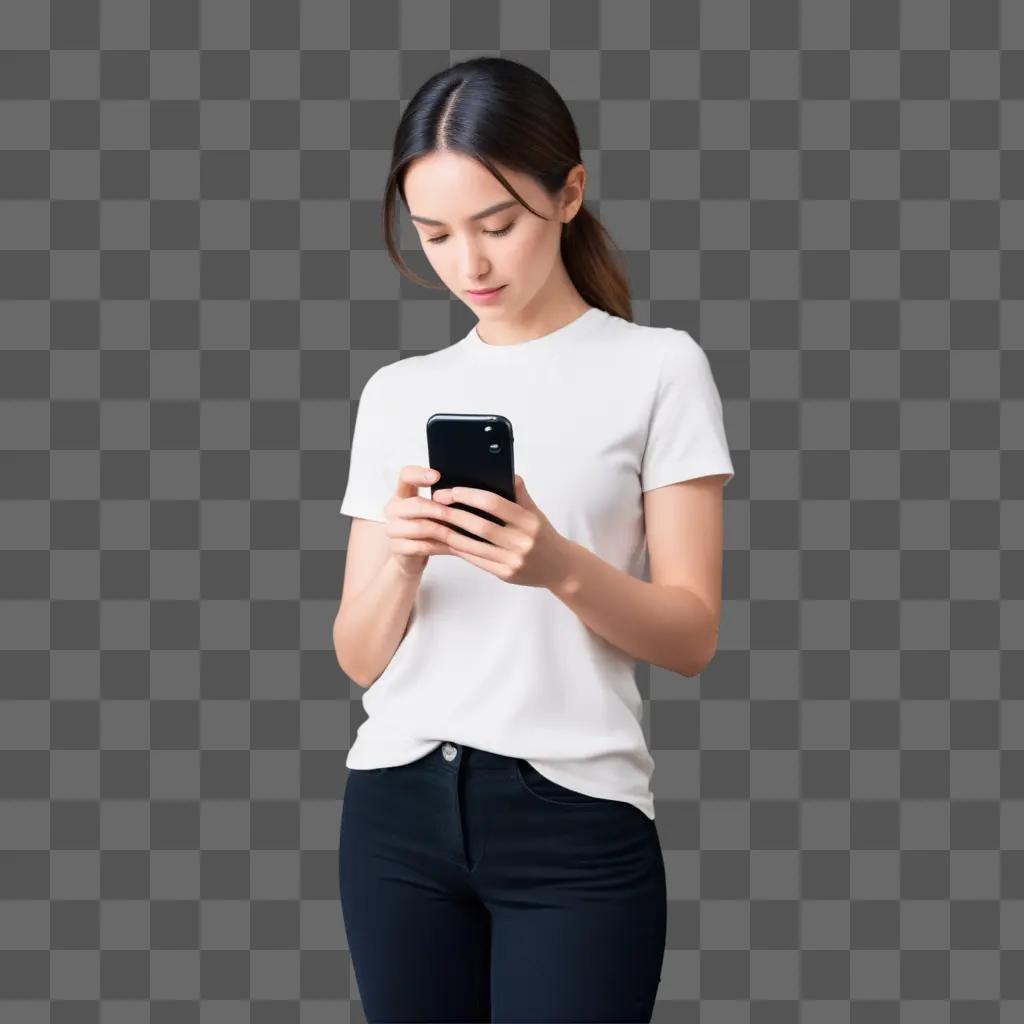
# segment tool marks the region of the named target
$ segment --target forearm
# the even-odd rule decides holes
[[[611,644],[637,659],[661,666],[686,676],[695,676],[710,662],[717,644],[717,632],[710,610],[696,594],[686,588],[645,581],[615,567],[581,545],[567,540],[566,574],[560,582],[550,588],[552,593],[576,614],[584,624]]]
[[[333,638],[337,659],[344,672],[359,686],[367,688],[375,681],[389,664],[404,636],[421,578],[403,573],[389,557],[370,584],[347,604],[343,618],[340,609],[334,623]]]

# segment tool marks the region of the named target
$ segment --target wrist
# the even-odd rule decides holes
[[[418,583],[421,579],[426,565],[426,560],[420,568],[411,571],[402,565],[401,560],[392,553],[388,557],[387,565],[395,578],[406,581]]]
[[[575,542],[563,538],[562,553],[559,571],[555,579],[549,588],[553,594],[563,600],[571,597],[577,593],[580,587],[579,571],[581,550]]]

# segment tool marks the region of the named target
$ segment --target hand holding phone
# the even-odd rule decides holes
[[[419,488],[432,484],[437,478],[436,472],[427,466],[407,465],[401,469],[395,494],[385,509],[386,523],[392,558],[403,572],[411,576],[422,575],[429,557],[436,554],[451,555],[450,550],[441,539],[449,527],[430,513],[440,504],[418,494]]]

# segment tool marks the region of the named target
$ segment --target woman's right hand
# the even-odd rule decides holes
[[[441,539],[449,529],[441,520],[432,516],[431,511],[445,506],[419,495],[418,489],[435,483],[440,475],[436,471],[428,467],[409,465],[400,470],[396,492],[385,508],[386,528],[391,547],[391,557],[403,572],[416,576],[421,575],[431,554],[451,554],[447,546]]]

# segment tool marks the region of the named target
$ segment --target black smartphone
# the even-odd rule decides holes
[[[503,415],[435,413],[426,422],[429,466],[439,472],[439,479],[431,485],[431,492],[457,486],[462,486],[491,491],[515,502],[514,440],[511,422]],[[485,510],[454,501],[450,507],[465,510],[502,526],[506,523]],[[452,522],[451,527],[463,535],[491,543]]]

